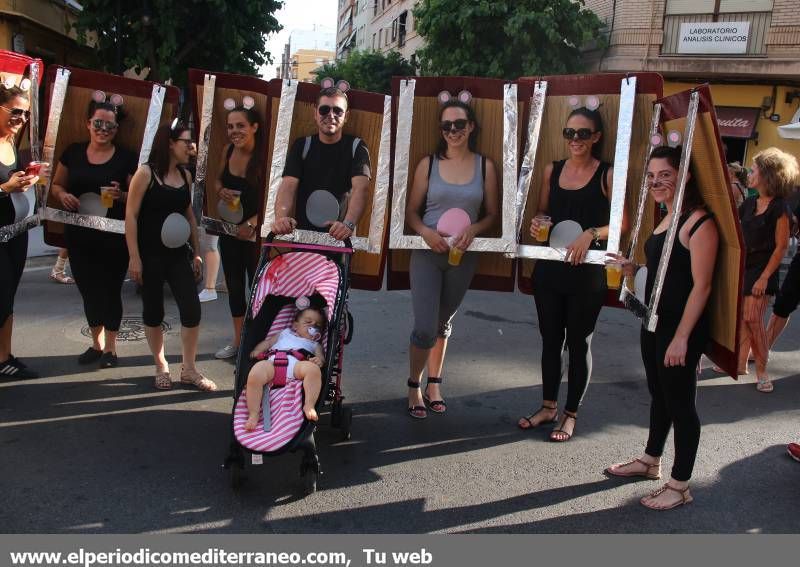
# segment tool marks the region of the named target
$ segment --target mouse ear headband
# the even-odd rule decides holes
[[[452,100],[456,100],[457,100],[465,104],[470,104],[473,99],[472,95],[469,91],[465,90],[460,91],[454,99],[449,91],[443,90],[437,95],[437,99],[442,106]]]
[[[95,90],[92,94],[92,100],[96,103],[108,103],[117,108],[122,106],[124,102],[122,95],[118,94],[105,93],[104,91],[99,90]]]
[[[31,86],[31,80],[28,78],[22,78],[18,84],[14,76],[10,75],[7,75],[2,78],[2,84],[8,89],[16,87],[25,92],[29,91]]]
[[[595,95],[586,96],[583,100],[580,96],[573,95],[568,98],[568,105],[574,110],[580,108],[585,108],[591,111],[596,111],[601,105],[599,97]]]
[[[241,101],[241,105],[238,104],[234,98],[226,98],[223,103],[223,106],[227,111],[231,111],[239,106],[248,110],[255,106],[255,101],[253,97],[248,95],[243,96]]]
[[[674,148],[680,145],[682,141],[682,133],[676,130],[673,130],[668,132],[666,139],[659,133],[654,134],[651,138],[650,142],[653,147],[663,146],[666,145],[672,148]]]
[[[332,77],[327,77],[322,79],[320,83],[321,89],[326,89],[330,88],[335,87],[343,93],[347,93],[351,88],[350,84],[345,80],[340,80],[336,83]]]

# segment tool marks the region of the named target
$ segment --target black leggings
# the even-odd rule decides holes
[[[154,327],[160,326],[164,318],[164,282],[168,283],[177,305],[182,326],[189,328],[197,327],[201,319],[201,309],[194,274],[185,251],[168,254],[142,253],[142,287],[143,319],[145,326]]]
[[[22,277],[26,261],[28,244],[28,233],[24,232],[4,243],[0,243],[0,327],[2,327],[13,313],[15,295]]]
[[[537,286],[534,296],[542,339],[542,362],[543,400],[557,400],[562,375],[561,360],[564,345],[568,348],[569,359],[568,368],[568,392],[565,410],[576,413],[587,388],[591,376],[592,360],[590,347],[593,332],[606,295],[605,291],[586,290],[583,294],[562,293],[548,286]]]
[[[247,309],[247,291],[254,281],[257,259],[256,255],[257,243],[241,240],[231,236],[222,235],[219,239],[219,246],[225,279],[228,290],[229,305],[232,317],[243,317]]]
[[[788,318],[797,308],[800,301],[800,252],[795,254],[789,267],[779,292],[776,297],[772,312],[777,316],[784,318]]]
[[[703,348],[704,341],[698,332],[693,333],[688,342],[685,366],[664,367],[665,353],[674,335],[675,325],[664,330],[658,329],[654,334],[642,328],[640,338],[641,352],[651,396],[650,423],[649,435],[645,452],[652,457],[661,457],[671,425],[674,427],[674,439],[675,457],[671,475],[676,481],[688,481],[691,477],[699,442],[701,428],[695,402],[697,386],[696,370]]]
[[[108,234],[97,240],[97,245],[81,244],[68,247],[71,270],[77,286],[83,300],[85,316],[90,327],[103,326],[107,331],[118,332],[123,314],[123,304],[121,294],[122,287],[128,268],[129,257],[124,240],[118,235]]]

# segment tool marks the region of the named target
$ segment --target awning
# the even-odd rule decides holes
[[[779,136],[786,139],[800,139],[800,109],[798,109],[788,124],[779,126],[778,128]]]
[[[715,108],[721,137],[737,138],[744,139],[752,139],[756,137],[756,126],[761,112],[761,108],[746,107],[716,106]]]

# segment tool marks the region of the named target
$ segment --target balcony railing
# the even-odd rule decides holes
[[[664,34],[661,55],[683,55],[678,51],[680,40],[681,23],[725,22],[750,22],[749,37],[745,53],[734,55],[738,57],[752,57],[767,56],[766,41],[771,22],[771,12],[752,12],[748,13],[730,13],[718,14],[716,20],[712,14],[666,15],[664,23]]]

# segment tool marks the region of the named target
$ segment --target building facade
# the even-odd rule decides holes
[[[313,82],[315,78],[314,71],[323,65],[333,61],[335,58],[335,51],[304,49],[299,49],[290,54],[291,78],[301,81],[308,81]]]
[[[346,58],[353,50],[375,50],[383,52],[398,51],[405,59],[414,62],[416,50],[423,46],[423,41],[414,28],[413,9],[419,0],[339,0],[337,43],[336,58]]]
[[[586,0],[586,4],[605,22],[609,37],[608,46],[592,63],[595,70],[610,72],[653,71],[664,75],[666,95],[708,82],[716,105],[721,134],[728,150],[728,161],[746,161],[762,148],[773,145],[800,156],[800,40],[800,0]]]
[[[0,0],[0,49],[13,51],[41,59],[47,64],[57,64],[77,66],[86,66],[90,54],[88,49],[77,44],[75,32],[71,30],[72,23],[81,9],[80,4],[72,0],[63,1],[43,0],[26,0],[21,2],[12,0]]]

